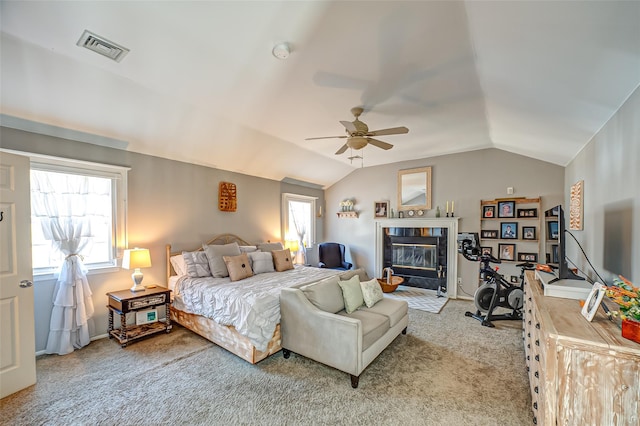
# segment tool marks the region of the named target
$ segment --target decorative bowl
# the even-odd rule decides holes
[[[391,283],[387,283],[387,280],[382,278],[378,278],[377,280],[379,283],[383,292],[386,293],[390,293],[396,290],[398,286],[404,282],[404,278],[402,277],[396,276],[392,276],[391,281]]]

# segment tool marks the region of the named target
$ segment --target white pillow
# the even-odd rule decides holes
[[[258,251],[258,248],[255,246],[239,246],[241,253],[249,253],[253,252]]]
[[[268,252],[276,250],[281,250],[285,249],[281,242],[277,242],[275,243],[261,243],[257,245],[257,248],[261,251]]]
[[[183,252],[182,256],[184,260],[186,267],[186,274],[193,278],[202,277],[206,277],[211,276],[211,272],[209,264],[208,259],[204,251],[197,251],[193,252]]]
[[[238,243],[234,242],[229,244],[221,245],[202,245],[206,254],[210,268],[211,274],[213,277],[220,278],[230,276],[226,265],[223,259],[223,256],[236,256],[241,254]]]
[[[248,253],[248,255],[254,274],[257,274],[271,272],[275,272],[275,270],[272,253],[268,252],[255,251]]]
[[[383,299],[384,295],[380,285],[376,279],[369,280],[371,281],[360,282],[363,297],[365,305],[370,308],[376,304],[379,301]]]
[[[184,258],[182,254],[178,254],[180,255],[175,255],[170,257],[170,262],[177,276],[187,275],[186,269],[187,271],[187,269]]]

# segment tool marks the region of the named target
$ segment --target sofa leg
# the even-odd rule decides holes
[[[406,335],[407,331],[407,327],[406,327],[402,330],[402,334],[405,335]]]
[[[290,357],[291,353],[291,351],[284,348],[282,348],[283,356],[286,360],[287,359]]]
[[[352,388],[357,388],[359,383],[359,376],[350,375],[351,379],[351,384]]]

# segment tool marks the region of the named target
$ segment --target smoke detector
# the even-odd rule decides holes
[[[273,56],[279,59],[283,60],[288,58],[290,54],[290,49],[289,44],[285,42],[275,45],[272,51]]]
[[[87,30],[86,29],[76,44],[77,46],[86,48],[117,62],[119,62],[129,53],[129,49],[119,45]]]

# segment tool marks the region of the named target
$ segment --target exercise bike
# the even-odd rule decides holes
[[[464,315],[480,321],[483,326],[494,327],[492,321],[503,320],[522,320],[522,310],[524,298],[523,286],[525,270],[534,270],[535,265],[527,262],[516,265],[521,268],[520,281],[517,285],[509,282],[500,274],[495,269],[491,268],[490,263],[501,264],[500,260],[489,254],[481,254],[477,246],[468,239],[464,239],[460,251],[467,260],[474,261],[480,261],[481,265],[480,273],[483,283],[474,294],[474,302],[477,309],[475,313],[467,311]],[[494,314],[494,310],[500,307],[512,310],[502,314]]]

